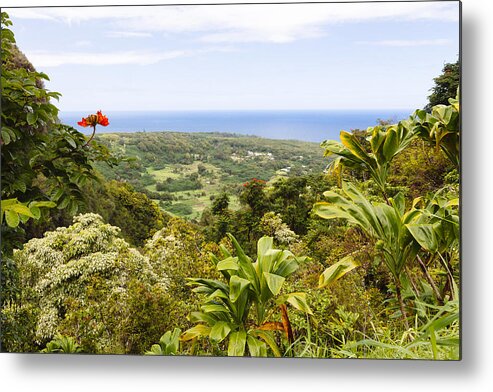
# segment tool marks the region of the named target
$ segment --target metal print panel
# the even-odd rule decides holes
[[[1,346],[2,352],[159,355],[460,360],[460,230],[459,207],[460,169],[460,2],[454,1],[424,2],[389,2],[2,8],[1,18],[1,253]]]

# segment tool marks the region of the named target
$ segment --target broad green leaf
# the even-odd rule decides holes
[[[166,332],[162,337],[160,341],[166,345],[166,349],[165,351],[166,355],[173,355],[177,353],[179,348],[179,341],[181,333],[181,329],[179,328],[174,328],[173,332],[169,331]]]
[[[273,248],[273,238],[271,237],[264,236],[258,240],[257,247],[258,256],[259,258],[266,254],[269,250]]]
[[[345,257],[328,268],[322,273],[319,279],[319,288],[322,288],[331,284],[361,264],[355,260],[354,260],[352,256],[347,256]]]
[[[386,137],[383,146],[383,153],[385,158],[387,162],[391,162],[390,161],[397,151],[399,143],[396,130],[395,127],[390,127],[387,131]]]
[[[10,210],[17,212],[19,214],[24,215],[29,217],[34,218],[34,216],[31,211],[28,207],[22,204],[18,203],[19,204],[15,204],[10,207]]]
[[[183,341],[188,341],[198,337],[205,337],[209,335],[211,330],[211,328],[207,326],[202,324],[198,324],[184,332],[180,339]]]
[[[264,272],[263,275],[269,289],[274,296],[278,294],[279,294],[280,291],[283,284],[285,280],[285,278],[281,276],[266,272]]]
[[[223,321],[219,321],[213,326],[212,327],[209,336],[212,341],[214,341],[218,343],[225,339],[230,332],[231,330],[231,326],[227,323]]]
[[[229,297],[230,299],[233,303],[237,301],[237,300],[243,292],[250,284],[251,283],[247,280],[235,275],[231,277],[230,282],[230,290]]]
[[[207,301],[210,301],[216,298],[219,298],[228,299],[228,295],[223,291],[219,289],[217,289],[207,297]]]
[[[145,352],[145,355],[165,355],[165,353],[163,351],[161,346],[157,344],[153,344],[150,351]]]
[[[250,332],[253,336],[256,336],[260,338],[265,341],[265,342],[271,349],[275,357],[281,357],[281,353],[272,333],[268,331],[265,331],[256,329]]]
[[[217,268],[219,271],[226,270],[235,270],[235,271],[239,269],[239,266],[237,262],[237,258],[229,257],[227,258],[222,260],[217,263]]]
[[[244,331],[238,331],[231,333],[229,339],[228,352],[228,356],[243,356],[245,351],[246,337],[246,332]]]
[[[12,205],[18,203],[18,202],[17,198],[13,198],[11,199],[7,199],[1,200],[1,207],[2,211],[6,209],[7,209],[7,207]]]
[[[305,313],[312,315],[313,313],[308,304],[306,298],[306,293],[302,292],[294,292],[296,293],[291,293],[287,295],[286,300],[289,303],[294,307],[299,310]]]
[[[37,114],[35,113],[28,113],[27,116],[27,122],[29,125],[33,125],[37,122],[38,118]]]
[[[14,211],[8,210],[6,211],[5,212],[5,216],[6,222],[8,226],[14,228],[18,226],[20,222],[20,220],[19,215]]]
[[[238,262],[240,266],[240,270],[241,274],[252,284],[256,291],[259,291],[259,284],[257,275],[254,267],[250,258],[246,255],[244,251],[239,244],[235,237],[228,233],[228,236],[232,242],[237,254],[238,258]]]
[[[191,312],[189,318],[189,319],[192,323],[203,322],[204,322],[210,325],[210,326],[214,325],[217,321],[214,317],[213,315],[201,312]]]
[[[247,343],[249,351],[251,356],[256,357],[266,357],[267,355],[267,347],[265,343],[260,341],[254,337],[248,334],[247,339]]]
[[[1,133],[1,135],[2,141],[4,145],[8,145],[10,143],[11,139],[9,133],[5,131],[2,128]]]
[[[201,308],[203,312],[208,313],[219,312],[219,313],[223,312],[228,313],[228,309],[222,305],[216,304],[205,304],[207,305],[202,305]]]
[[[340,139],[343,145],[348,148],[351,152],[353,154],[362,161],[368,164],[371,164],[371,161],[369,157],[358,142],[353,134],[348,132],[342,131],[340,133]]]
[[[406,224],[406,226],[416,241],[426,250],[433,253],[437,251],[438,247],[438,242],[436,237],[434,228],[432,224]]]
[[[274,269],[274,274],[279,275],[284,277],[288,277],[289,276],[299,268],[299,265],[296,258],[295,260],[294,256],[293,258],[288,258],[282,261],[277,265],[275,271]]]
[[[30,203],[29,202],[29,207],[37,207],[41,208],[45,207],[48,208],[52,208],[56,207],[56,203],[55,203],[51,201],[34,201]]]
[[[65,196],[59,204],[58,204],[57,208],[60,209],[64,209],[68,206],[70,202],[70,198],[69,196]]]
[[[70,146],[75,149],[77,147],[76,143],[73,138],[69,137],[71,136],[66,136],[65,139]]]
[[[41,216],[41,211],[38,207],[34,206],[35,207],[31,207],[30,210],[32,214],[35,219],[39,219]]]

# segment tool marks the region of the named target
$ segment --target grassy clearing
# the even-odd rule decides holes
[[[153,177],[158,182],[164,182],[168,179],[179,179],[190,175],[194,173],[199,173],[199,166],[205,167],[206,171],[199,175],[199,179],[203,185],[202,189],[171,192],[177,200],[173,201],[172,205],[182,205],[191,207],[193,213],[184,215],[176,212],[173,208],[164,208],[164,210],[173,215],[183,216],[189,219],[199,219],[205,208],[210,207],[212,202],[211,197],[221,193],[227,184],[222,180],[227,174],[217,167],[212,164],[195,161],[191,165],[175,164],[170,164],[166,167],[158,169],[150,167],[146,169],[147,173]],[[230,197],[230,209],[237,209],[241,206],[237,197]],[[145,186],[149,191],[161,193],[157,191],[156,184]]]

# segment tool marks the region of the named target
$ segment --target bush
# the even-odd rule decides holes
[[[7,320],[3,332],[5,348],[14,351],[32,350],[43,346],[58,334],[74,337],[87,353],[124,353],[137,352],[159,337],[165,330],[160,330],[148,335],[148,324],[143,319],[143,312],[149,317],[158,320],[169,315],[161,306],[149,305],[145,299],[152,297],[155,302],[161,301],[165,296],[169,280],[162,269],[157,273],[148,259],[118,237],[120,230],[116,227],[105,224],[100,216],[95,214],[85,214],[76,217],[72,226],[45,233],[43,238],[30,240],[22,249],[14,252],[14,260],[18,267],[21,290],[16,302],[2,310],[2,318]],[[145,334],[150,339],[141,346],[135,343]]]

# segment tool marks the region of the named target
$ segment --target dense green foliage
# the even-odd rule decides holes
[[[299,292],[280,295],[284,281],[298,269],[298,259],[288,250],[273,249],[273,237],[263,237],[258,241],[257,258],[255,262],[246,254],[233,236],[229,235],[235,250],[236,257],[225,247],[221,246],[222,260],[213,255],[211,256],[216,268],[224,276],[225,281],[197,278],[190,279],[192,285],[197,287],[193,290],[205,296],[200,312],[191,312],[191,320],[199,323],[185,332],[182,339],[186,341],[207,336],[214,344],[219,344],[226,339],[228,341],[227,350],[228,356],[242,356],[246,353],[252,356],[268,356],[268,347],[274,356],[280,356],[281,352],[272,331],[279,330],[284,332],[289,343],[293,343],[293,333],[285,303],[289,303],[297,309],[310,314],[312,313],[306,302],[306,293]],[[282,322],[268,322],[267,318],[275,304],[281,307]]]
[[[322,160],[323,153],[315,143],[263,139],[258,137],[216,133],[143,132],[139,133],[102,134],[95,138],[104,144],[117,156],[133,158],[113,168],[103,165],[96,166],[106,178],[130,183],[138,191],[146,193],[150,198],[158,202],[164,210],[172,214],[190,219],[199,220],[204,210],[212,208],[212,198],[226,190],[230,197],[230,208],[237,209],[239,202],[238,198],[242,190],[242,184],[256,177],[265,181],[274,181],[280,178],[295,178],[300,175],[320,173],[324,168],[325,164]]]
[[[17,219],[13,212],[5,211],[2,203],[2,218],[5,212],[8,227],[2,226],[2,251],[7,253],[22,240],[22,228],[18,226],[20,218],[40,218],[46,208],[55,206],[59,209],[66,209],[72,215],[76,213],[80,206],[82,197],[81,186],[96,178],[92,163],[99,160],[112,164],[116,163],[115,157],[111,156],[106,148],[96,143],[86,146],[86,137],[72,127],[60,124],[57,117],[58,109],[51,103],[52,99],[58,99],[59,93],[51,92],[44,88],[43,80],[49,80],[46,74],[37,72],[16,46],[14,36],[9,28],[11,24],[6,13],[2,13],[1,47],[2,65],[1,83],[2,87],[1,102],[1,134],[2,200],[11,199],[26,205],[34,201],[43,201],[29,214],[26,209],[15,211],[21,214]]]
[[[89,140],[73,128],[59,123],[56,107],[50,101],[59,95],[43,88],[47,75],[37,72],[16,47],[7,14],[2,14],[2,124],[2,206],[1,342],[3,351],[57,353],[126,353],[160,355],[276,356],[297,357],[459,359],[460,235],[459,231],[460,111],[458,92],[450,90],[459,67],[445,68],[433,93],[447,98],[394,125],[384,122],[365,130],[341,131],[340,141],[331,140],[318,144],[225,134],[172,132],[104,134]]]
[[[433,79],[435,84],[431,90],[432,92],[430,96],[428,96],[429,103],[426,105],[425,110],[430,112],[434,105],[447,105],[450,98],[455,98],[460,82],[460,63],[458,61],[454,63],[446,63],[442,70],[442,74]]]

